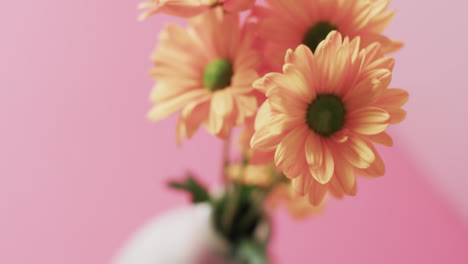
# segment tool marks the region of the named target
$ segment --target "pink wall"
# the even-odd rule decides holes
[[[141,23],[136,22],[136,1],[45,0],[41,1],[2,1],[0,8],[0,263],[77,264],[105,264],[133,230],[150,217],[165,209],[186,203],[186,198],[165,188],[164,183],[189,169],[199,173],[204,180],[213,185],[220,181],[214,177],[220,170],[220,141],[201,132],[181,148],[176,148],[173,131],[176,120],[172,119],[151,125],[144,117],[149,108],[148,95],[153,82],[146,76],[150,66],[148,56],[155,45],[158,31],[170,18],[163,16]],[[377,180],[360,180],[359,197],[347,199],[343,202],[332,201],[323,216],[295,224],[282,210],[274,219],[277,226],[273,247],[278,263],[438,263],[468,263],[468,193],[468,178],[462,172],[468,148],[465,105],[468,94],[464,84],[468,62],[464,29],[468,26],[465,11],[468,5],[462,1],[393,0],[398,14],[388,33],[406,42],[406,48],[398,55],[393,84],[411,91],[408,120],[393,131],[397,147],[382,150],[388,169],[387,176]]]

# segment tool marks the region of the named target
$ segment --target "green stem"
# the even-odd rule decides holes
[[[226,139],[223,144],[222,159],[222,176],[224,185],[226,186],[225,191],[227,191],[227,184],[229,181],[229,179],[227,173],[226,174],[226,169],[229,164],[230,149],[231,141],[230,143],[231,138],[231,134],[230,131]]]
[[[239,189],[240,189],[239,185],[235,182],[232,186],[231,190],[225,194],[227,197],[226,209],[224,212],[222,223],[222,226],[225,231],[225,235],[230,233],[233,219],[238,206],[240,193]]]

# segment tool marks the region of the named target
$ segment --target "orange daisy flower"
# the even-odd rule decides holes
[[[158,81],[151,95],[151,100],[155,105],[148,115],[151,120],[157,121],[182,110],[177,127],[177,138],[179,143],[185,134],[189,139],[198,129],[203,122],[210,133],[224,139],[229,133],[232,127],[242,124],[246,118],[252,116],[256,113],[258,105],[252,86],[253,81],[258,78],[257,69],[260,59],[258,52],[251,48],[254,32],[250,24],[246,24],[242,29],[239,25],[239,16],[235,14],[224,14],[222,9],[215,9],[189,21],[190,25],[187,31],[174,24],[166,26],[160,36],[160,44],[152,56],[155,66],[151,72],[151,76]],[[229,32],[229,34],[220,34],[220,32]]]
[[[366,47],[375,41],[381,43],[383,54],[394,52],[402,47],[402,43],[388,38],[381,33],[393,19],[395,12],[386,10],[391,0],[266,0],[268,8],[257,6],[252,14],[259,19],[260,34],[270,43],[265,51],[274,69],[279,69],[283,63],[283,58],[287,49],[296,47],[301,44],[305,44],[314,52],[318,44],[333,30],[339,31],[343,36],[347,36],[352,39],[360,35],[362,47]]]
[[[408,93],[400,89],[389,89],[394,62],[393,58],[383,57],[380,43],[372,44],[359,51],[360,37],[350,42],[347,36],[343,41],[340,33],[333,31],[318,46],[314,55],[306,45],[300,45],[295,51],[287,50],[283,73],[269,73],[254,83],[254,87],[266,93],[267,101],[260,107],[256,120],[256,131],[252,138],[251,146],[262,151],[275,151],[275,165],[289,178],[293,179],[293,184],[297,192],[302,195],[307,194],[311,203],[318,206],[329,189],[338,196],[343,193],[349,195],[354,195],[356,191],[355,172],[372,176],[384,175],[385,168],[382,160],[372,143],[392,146],[392,140],[385,131],[389,124],[401,122],[405,117],[405,111],[400,108],[408,100]]]
[[[220,6],[227,12],[241,12],[250,9],[254,4],[256,0],[150,0],[150,1],[141,3],[137,8],[146,10],[139,16],[139,20],[143,20],[152,15],[159,13],[163,13],[174,16],[186,18],[192,17],[201,14],[210,9]]]

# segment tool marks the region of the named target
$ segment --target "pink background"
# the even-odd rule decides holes
[[[166,189],[165,181],[179,176],[189,169],[198,173],[204,181],[213,185],[220,181],[214,179],[220,170],[220,142],[202,131],[180,148],[176,148],[174,136],[175,118],[152,125],[144,118],[149,106],[148,95],[153,82],[146,76],[150,66],[148,57],[156,43],[157,35],[163,24],[174,20],[162,15],[143,23],[137,23],[136,1],[43,0],[39,1],[1,1],[0,9],[0,263],[17,264],[96,264],[107,263],[130,234],[147,219],[167,209],[187,202],[186,197]],[[463,1],[394,0],[392,6],[399,11],[387,34],[406,42],[404,50],[398,53],[393,85],[410,90],[411,98],[406,108],[409,112],[408,119],[392,130],[396,147],[380,149],[388,167],[386,176],[376,180],[359,179],[359,196],[341,201],[331,201],[324,215],[301,222],[293,222],[283,210],[273,218],[276,225],[272,249],[279,263],[468,263],[468,178],[465,171],[467,149],[466,102],[468,95],[465,83],[468,65],[465,30],[468,25],[466,14],[467,4]]]

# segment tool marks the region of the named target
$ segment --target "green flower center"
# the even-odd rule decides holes
[[[345,106],[341,99],[337,96],[332,94],[319,94],[308,106],[306,114],[306,123],[309,127],[313,131],[323,137],[328,137],[339,131],[343,128],[345,121],[345,112],[346,114]]]
[[[228,60],[224,59],[215,59],[208,64],[205,69],[203,77],[203,83],[205,88],[213,92],[224,88],[231,85],[231,79],[233,75],[233,67],[232,63]]]
[[[324,21],[319,21],[321,22],[318,22],[310,28],[308,29],[304,36],[303,40],[303,44],[307,45],[310,49],[314,52],[321,41],[325,39],[330,32],[338,29],[336,26],[328,22]]]

